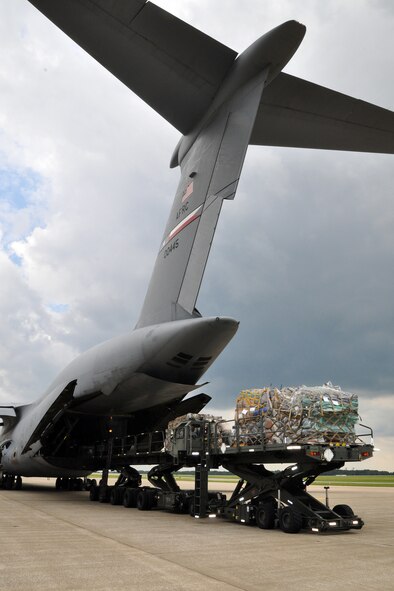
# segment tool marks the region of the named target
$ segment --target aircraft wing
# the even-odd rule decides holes
[[[264,91],[249,144],[276,146],[386,153],[394,153],[394,112],[387,110],[282,72],[274,80]]]
[[[70,37],[182,133],[187,134],[200,120],[211,103],[237,56],[236,52],[146,0],[28,0]],[[394,113],[282,72],[265,88],[250,141],[253,145],[264,145],[390,153],[394,153]]]
[[[213,99],[225,76],[237,55],[236,52],[146,0],[30,0],[30,2],[100,63],[161,115],[183,134],[191,130],[200,119]]]
[[[13,406],[0,406],[0,427],[4,427],[4,432],[8,431],[8,429],[12,427],[18,420],[17,407]]]
[[[0,409],[0,419],[9,418],[16,418],[17,417],[15,407],[13,406],[1,406]]]

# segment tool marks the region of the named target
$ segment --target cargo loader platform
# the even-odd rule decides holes
[[[363,528],[363,520],[346,505],[337,505],[332,509],[320,502],[307,492],[307,488],[319,474],[342,467],[346,462],[359,462],[373,456],[373,433],[369,427],[362,426],[366,432],[356,435],[352,444],[324,443],[294,444],[284,439],[283,443],[268,443],[263,431],[259,434],[254,431],[252,439],[244,428],[241,434],[236,427],[228,428],[231,422],[203,415],[188,415],[179,420],[176,428],[124,437],[115,437],[99,443],[89,451],[90,462],[101,466],[106,462],[101,485],[91,486],[90,499],[146,510],[154,508],[170,510],[181,513],[187,512],[196,518],[219,517],[250,525],[256,525],[262,529],[271,529],[276,526],[286,533],[296,533],[302,529],[314,532],[339,531]],[[222,467],[240,478],[229,500],[220,492],[214,493],[208,490],[209,471]],[[194,489],[181,491],[173,474],[185,467],[195,468]],[[141,478],[134,466],[155,464],[147,476],[153,487],[140,487]],[[108,470],[118,470],[120,475],[114,487],[108,485]],[[291,464],[280,471],[267,470],[266,465],[274,463]]]

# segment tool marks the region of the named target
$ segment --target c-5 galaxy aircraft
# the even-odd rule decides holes
[[[123,435],[163,428],[169,420],[187,412],[199,412],[210,398],[202,393],[185,399],[186,395],[199,387],[199,380],[235,334],[239,322],[223,317],[203,318],[196,308],[196,302],[223,200],[234,200],[248,144],[394,153],[394,113],[281,72],[304,38],[305,26],[295,21],[288,21],[262,36],[240,55],[146,0],[31,0],[32,4],[177,129],[182,136],[172,155],[171,167],[180,167],[181,176],[141,313],[134,331],[105,342],[85,352],[65,368],[36,402],[22,406],[4,406],[0,408],[3,425],[0,441],[1,465],[7,487],[20,486],[22,476],[53,476],[69,478],[87,475],[93,468],[79,450],[107,436],[109,425]]]

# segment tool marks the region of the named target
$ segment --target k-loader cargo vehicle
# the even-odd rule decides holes
[[[90,482],[90,497],[92,501],[109,502],[114,505],[122,504],[126,507],[136,507],[140,510],[163,509],[179,513],[190,513],[194,518],[220,517],[269,530],[277,526],[286,533],[297,533],[302,529],[314,532],[340,531],[363,528],[364,522],[347,504],[339,504],[329,508],[327,486],[325,505],[314,497],[306,490],[320,474],[342,467],[348,462],[357,462],[373,457],[373,431],[368,427],[361,425],[365,432],[355,435],[353,443],[346,444],[337,442],[298,444],[286,441],[286,435],[280,443],[268,442],[262,426],[260,433],[256,432],[255,421],[250,434],[244,420],[241,428],[240,423],[206,415],[189,414],[172,421],[177,425],[166,430],[121,437],[112,424],[109,430],[109,437],[92,448],[77,451],[86,453],[86,461],[90,466],[106,464],[100,483]],[[222,492],[211,492],[208,487],[209,471],[221,467],[240,478],[229,498]],[[183,468],[195,468],[194,489],[182,490],[173,475]],[[141,475],[134,466],[155,464],[147,476],[152,486],[141,486]],[[110,470],[118,470],[120,474],[115,484],[110,486],[108,476]],[[280,471],[268,470],[266,464],[290,464]],[[67,487],[68,483],[58,479],[57,488]]]

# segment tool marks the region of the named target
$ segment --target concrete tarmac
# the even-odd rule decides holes
[[[333,534],[285,534],[277,529],[269,531],[217,519],[196,520],[187,515],[176,515],[159,511],[144,512],[123,507],[90,502],[86,492],[56,492],[53,479],[25,479],[23,491],[0,490],[0,591],[109,590],[192,591],[278,591],[297,589],[304,591],[338,591],[342,589],[355,589],[359,591],[394,590],[394,488],[331,487],[331,504],[344,503],[351,505],[366,523],[362,530]],[[324,500],[323,488],[311,487],[311,493]]]

